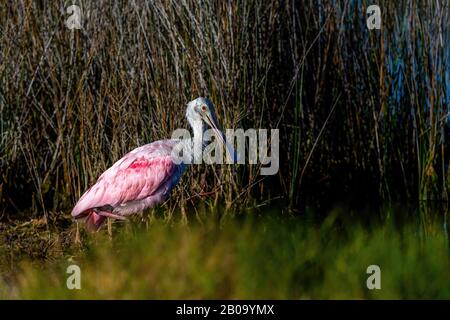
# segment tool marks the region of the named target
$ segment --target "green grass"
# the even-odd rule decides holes
[[[449,247],[442,216],[422,222],[396,224],[395,211],[389,212],[382,221],[367,224],[356,222],[350,228],[345,221],[345,210],[335,210],[320,224],[306,218],[280,217],[279,212],[271,214],[220,215],[216,212],[208,212],[197,220],[187,224],[172,221],[168,223],[161,219],[154,219],[147,228],[142,224],[115,225],[112,242],[104,231],[90,236],[83,233],[81,248],[71,244],[65,251],[53,255],[44,262],[24,257],[15,263],[13,270],[4,267],[0,279],[0,298],[48,299],[52,298],[71,299],[110,298],[129,299],[214,299],[218,298],[231,299],[361,299],[404,298],[409,299],[450,298]],[[75,263],[81,267],[81,290],[67,290],[66,285],[66,267]],[[367,267],[373,263],[381,267],[381,290],[366,289]]]

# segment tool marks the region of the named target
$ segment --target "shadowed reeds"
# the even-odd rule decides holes
[[[186,205],[205,198],[211,203],[246,204],[279,197],[289,199],[292,207],[306,199],[338,200],[351,194],[357,198],[447,200],[450,188],[449,140],[450,58],[449,2],[445,0],[419,2],[413,1],[379,1],[382,13],[382,30],[367,30],[365,10],[370,1],[193,1],[81,1],[84,29],[71,31],[65,27],[65,2],[7,2],[0,7],[0,199],[2,214],[15,215],[24,211],[46,217],[49,211],[69,210],[77,198],[111,164],[132,148],[154,140],[169,137],[174,129],[187,126],[184,116],[186,102],[200,95],[208,96],[215,103],[223,128],[280,128],[280,168],[278,175],[262,178],[256,166],[239,166],[234,175],[228,166],[192,166],[169,203]]]

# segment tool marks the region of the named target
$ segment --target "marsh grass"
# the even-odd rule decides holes
[[[24,256],[16,261],[13,270],[2,265],[0,277],[0,298],[29,299],[71,298],[80,299],[123,299],[308,299],[312,298],[329,299],[372,299],[391,298],[426,299],[450,297],[449,244],[442,214],[428,214],[425,222],[418,215],[404,216],[395,209],[387,209],[379,220],[370,219],[370,223],[350,217],[352,213],[344,209],[334,209],[323,222],[307,218],[301,219],[274,211],[229,214],[209,211],[200,219],[191,222],[187,225],[173,219],[169,221],[157,217],[147,228],[141,223],[115,224],[114,242],[104,233],[92,235],[82,234],[82,246],[69,245],[62,251],[54,252],[41,262],[36,258]],[[81,290],[68,290],[66,286],[66,268],[74,263],[81,268]],[[381,267],[381,290],[367,290],[367,267],[374,264]],[[403,219],[408,223],[399,223]]]
[[[68,211],[86,188],[111,164],[133,148],[157,139],[170,137],[172,130],[188,126],[183,116],[186,102],[200,95],[209,96],[216,106],[223,128],[280,128],[281,167],[277,176],[261,177],[257,166],[241,166],[232,172],[228,166],[199,166],[190,169],[168,204],[171,213],[177,204],[184,207],[203,200],[213,205],[223,201],[229,206],[250,206],[279,197],[289,200],[292,209],[309,198],[335,200],[353,194],[356,198],[446,200],[450,189],[449,142],[450,56],[449,1],[379,1],[382,11],[382,30],[368,31],[365,24],[367,1],[148,1],[81,1],[84,17],[82,30],[71,32],[64,26],[66,2],[60,1],[38,1],[6,2],[0,8],[0,198],[3,216],[29,215],[48,218],[51,212]]]

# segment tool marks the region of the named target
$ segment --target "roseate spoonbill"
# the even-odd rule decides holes
[[[160,140],[134,149],[119,160],[99,177],[96,183],[83,194],[74,207],[71,214],[76,219],[84,219],[89,230],[97,232],[107,217],[123,220],[128,216],[160,203],[165,200],[186,169],[185,163],[173,160],[172,149],[180,142],[193,144],[197,141],[200,148],[193,148],[194,154],[202,151],[205,146],[203,135],[209,124],[213,131],[215,136],[225,147],[227,154],[236,160],[236,155],[232,147],[227,143],[218,123],[212,103],[206,98],[201,97],[187,103],[186,117],[192,128],[194,133],[193,139],[178,140],[174,139]]]

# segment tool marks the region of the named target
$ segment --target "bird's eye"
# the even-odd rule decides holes
[[[204,105],[202,105],[201,109],[204,113],[205,112],[207,111],[207,107]]]

